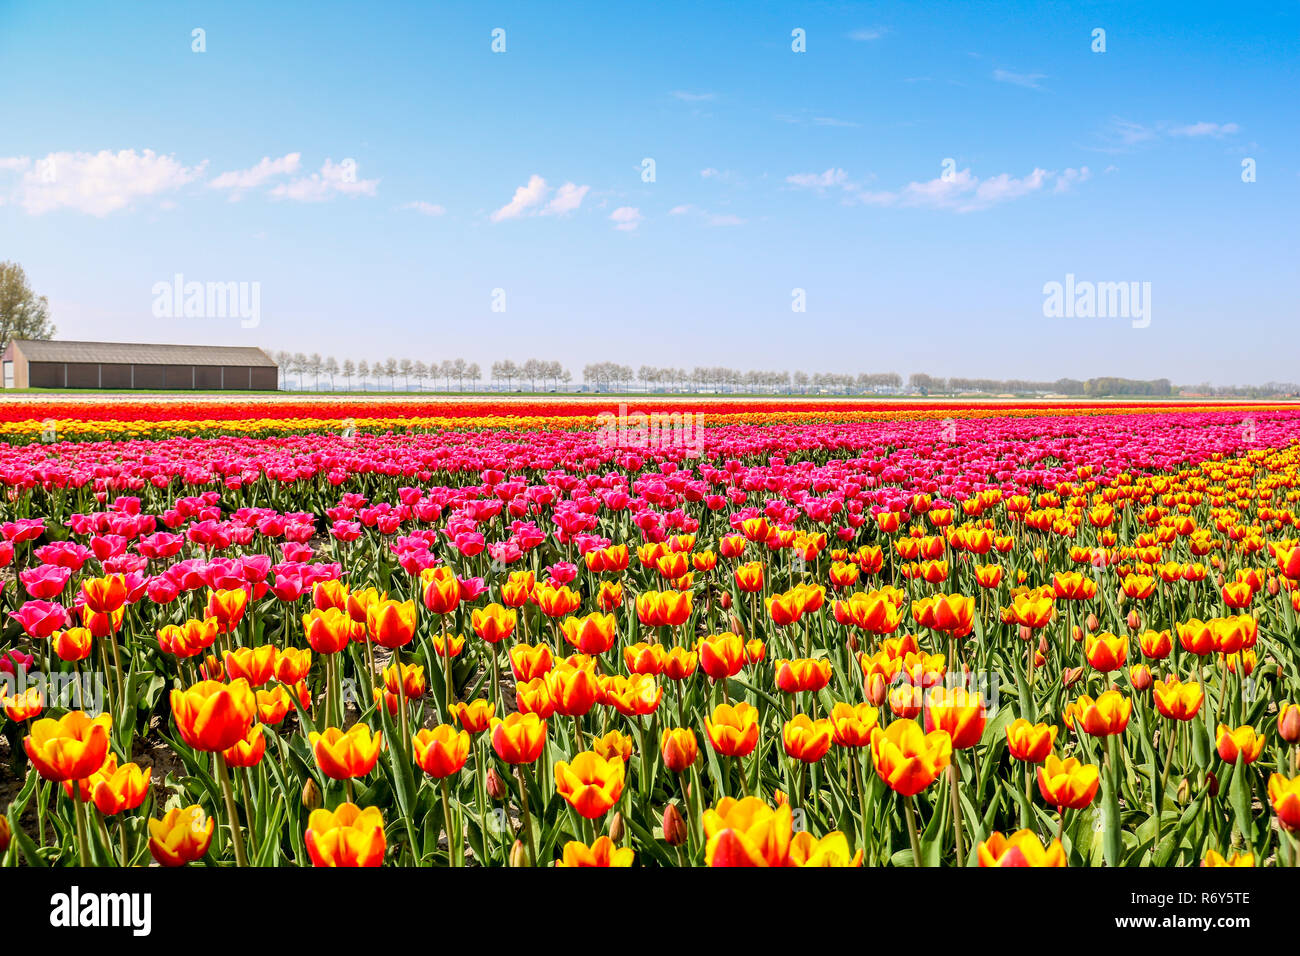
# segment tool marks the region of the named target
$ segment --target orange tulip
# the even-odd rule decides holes
[[[547,617],[555,618],[562,617],[578,609],[581,605],[581,599],[578,594],[566,586],[555,587],[547,584],[540,584],[536,586],[531,599]]]
[[[680,591],[646,591],[637,596],[636,604],[639,620],[645,626],[655,627],[662,626],[676,627],[684,624],[691,614],[692,604],[690,592]]]
[[[256,688],[268,682],[274,676],[278,657],[278,650],[274,645],[266,644],[256,647],[241,647],[224,653],[224,664],[227,675],[231,679],[245,678],[250,686]]]
[[[104,615],[112,615],[124,606],[127,600],[128,592],[125,577],[121,574],[111,574],[107,576],[87,579],[83,583],[81,589],[84,606],[94,613]]]
[[[305,679],[310,670],[311,662],[311,651],[305,649],[291,648],[285,648],[279,652],[275,665],[275,679],[285,684],[291,685]]]
[[[93,636],[89,629],[82,627],[72,627],[58,632],[51,636],[52,646],[59,659],[66,662],[76,662],[88,658],[93,648]]]
[[[706,733],[714,750],[723,756],[742,757],[749,755],[757,744],[759,733],[757,709],[744,701],[734,705],[722,704],[714,709],[711,719],[706,716],[705,723]]]
[[[777,660],[772,663],[776,672],[775,681],[778,688],[785,693],[816,692],[827,685],[832,675],[832,665],[830,660],[826,658],[813,659]]]
[[[185,690],[171,690],[170,701],[174,721],[183,740],[192,748],[208,752],[223,751],[244,740],[250,729],[257,710],[256,698],[247,680],[240,678],[226,684],[212,680],[202,681]]]
[[[208,850],[215,831],[215,820],[207,816],[199,805],[192,805],[185,808],[173,808],[160,820],[151,818],[148,823],[150,853],[162,866],[177,867],[201,858]]]
[[[603,702],[625,716],[644,716],[654,713],[661,701],[663,690],[652,675],[640,674],[628,678],[616,675],[607,679],[603,687]]]
[[[261,760],[265,752],[266,746],[262,725],[253,725],[244,739],[223,751],[223,756],[228,766],[235,767],[249,767],[256,766]]]
[[[376,765],[383,743],[383,731],[371,732],[369,726],[363,723],[356,723],[345,732],[336,727],[326,728],[324,732],[310,732],[309,738],[318,766],[329,777],[336,780],[346,780],[367,775]]]
[[[623,649],[624,664],[629,673],[657,676],[663,672],[666,653],[664,647],[657,643],[639,642]]]
[[[1206,854],[1201,863],[1201,867],[1212,868],[1228,867],[1235,868],[1240,867],[1253,868],[1255,864],[1254,854],[1250,853],[1233,853],[1226,859],[1215,850],[1211,849]]]
[[[700,666],[709,677],[715,681],[737,675],[747,662],[747,654],[743,641],[736,634],[724,633],[702,639],[697,646]]]
[[[828,717],[832,728],[832,739],[840,747],[857,748],[869,746],[872,730],[878,726],[879,712],[877,708],[865,703],[853,705],[843,702],[836,702]]]
[[[416,764],[426,773],[438,780],[458,773],[467,761],[471,740],[469,733],[463,730],[458,731],[449,724],[440,724],[431,729],[421,729],[413,737],[413,752]]]
[[[1167,681],[1157,680],[1153,683],[1153,693],[1158,712],[1167,718],[1183,721],[1191,720],[1198,712],[1203,703],[1204,695],[1201,684],[1197,682],[1182,683],[1177,677],[1171,677]]]
[[[316,867],[376,867],[382,864],[386,846],[383,819],[380,811],[376,806],[363,809],[347,801],[333,811],[322,808],[313,811],[309,818],[304,840],[310,857]]]
[[[491,728],[491,738],[495,752],[505,763],[516,764],[532,763],[540,757],[546,738],[546,722],[534,714],[524,714],[514,713],[503,719],[494,719]]]
[[[699,653],[680,647],[671,647],[665,656],[663,674],[671,680],[680,681],[687,679],[695,673],[699,659]]]
[[[575,666],[565,661],[546,675],[546,684],[548,692],[554,703],[555,711],[565,716],[575,717],[587,714],[601,696],[601,685],[594,670]]]
[[[555,867],[631,867],[636,852],[630,847],[619,848],[608,836],[600,836],[589,846],[578,841],[567,841],[564,847],[562,859],[555,863]]]
[[[691,766],[698,757],[698,747],[693,729],[685,728],[667,728],[661,738],[661,752],[665,765],[674,772],[681,773]]]
[[[1300,775],[1289,779],[1278,773],[1270,775],[1267,791],[1271,805],[1281,827],[1285,830],[1292,833],[1300,832]]]
[[[1251,725],[1243,725],[1234,729],[1222,723],[1217,726],[1216,737],[1216,749],[1221,759],[1228,763],[1235,763],[1239,755],[1246,764],[1253,763],[1259,756],[1265,744],[1265,736],[1257,733]]]
[[[977,852],[980,867],[1063,867],[1067,865],[1065,852],[1059,840],[1053,840],[1045,849],[1034,830],[1022,829],[1008,839],[1000,832],[995,832],[985,841],[978,845]]]
[[[471,614],[472,627],[477,635],[486,642],[494,644],[506,639],[512,635],[517,625],[518,615],[516,611],[496,603],[491,603],[483,608],[473,610]]]
[[[19,723],[39,716],[43,709],[43,701],[40,689],[31,686],[21,693],[14,696],[7,696],[0,699],[0,703],[9,719]]]
[[[351,640],[359,640],[364,634],[364,625],[357,623],[343,610],[337,607],[330,607],[323,609],[314,609],[303,615],[302,620],[305,637],[312,649],[321,654],[332,654],[343,650]]]
[[[516,681],[525,682],[544,676],[553,668],[553,660],[550,648],[547,644],[531,645],[521,643],[512,645],[509,650],[509,658]]]
[[[1085,656],[1091,666],[1097,670],[1107,672],[1121,669],[1127,660],[1128,638],[1118,637],[1108,632],[1101,632],[1087,637],[1085,643]]]
[[[980,693],[960,687],[951,688],[935,687],[927,693],[924,720],[924,724],[927,734],[941,729],[949,734],[953,749],[966,749],[979,743],[986,721],[986,709]]]
[[[458,723],[466,730],[473,734],[482,733],[488,729],[494,713],[493,703],[487,700],[480,699],[468,702],[460,702],[452,705],[451,710]]]
[[[205,617],[215,619],[220,633],[232,632],[242,620],[249,600],[249,591],[243,588],[209,591]]]
[[[139,807],[148,793],[151,771],[134,763],[127,763],[108,772],[100,771],[90,777],[88,782],[94,804],[100,813],[107,816]]]
[[[1058,726],[1043,723],[1031,724],[1023,718],[1018,718],[1005,727],[1009,751],[1014,759],[1031,763],[1041,763],[1051,754],[1058,731]]]
[[[426,609],[435,614],[447,614],[455,611],[460,602],[460,585],[454,573],[445,566],[427,569],[420,575],[423,583],[422,598]]]
[[[1053,754],[1049,754],[1037,773],[1040,792],[1047,803],[1060,809],[1081,809],[1091,803],[1099,787],[1100,775],[1097,766],[1092,764],[1081,764],[1076,758],[1070,757],[1063,761]]]
[[[905,796],[912,796],[929,786],[950,763],[953,741],[947,732],[939,730],[926,734],[919,725],[910,719],[903,718],[892,721],[886,729],[874,728],[871,735],[871,744],[873,763],[878,774],[890,788]]]
[[[393,649],[399,648],[410,642],[414,637],[417,625],[416,607],[414,601],[399,602],[395,600],[387,599],[374,602],[367,609],[366,625],[371,640],[386,648]]]
[[[831,722],[825,719],[813,720],[805,714],[797,714],[784,724],[782,738],[785,751],[788,755],[805,763],[816,763],[828,752],[832,742],[833,730]]]
[[[603,815],[618,802],[623,790],[625,769],[624,761],[618,758],[606,759],[592,751],[584,751],[577,754],[571,763],[563,761],[557,762],[554,768],[556,790],[578,814],[588,819],[595,819]]]
[[[603,614],[599,612],[594,612],[582,618],[567,617],[560,624],[560,630],[566,642],[581,654],[596,655],[609,651],[617,637],[617,621],[613,614]]]
[[[785,866],[789,856],[793,833],[793,813],[789,804],[780,804],[774,809],[757,797],[748,797],[738,800],[725,796],[717,806],[704,812],[702,822],[706,840],[706,865],[711,867],[754,866],[758,867]]]
[[[1103,693],[1095,700],[1087,695],[1081,695],[1076,702],[1076,713],[1083,730],[1090,735],[1100,737],[1120,734],[1126,729],[1131,715],[1132,701],[1122,696],[1118,691],[1111,690]]]

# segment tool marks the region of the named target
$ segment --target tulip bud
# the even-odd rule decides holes
[[[1130,611],[1127,617],[1127,624],[1129,628],[1136,631],[1141,627],[1141,619],[1136,609]]]
[[[1033,636],[1033,629],[1030,628],[1024,625],[1019,625],[1018,633],[1019,638],[1023,641],[1029,641]]]
[[[847,639],[847,645],[850,651],[855,654],[859,651],[860,643],[859,638],[855,632],[851,632]]]
[[[0,854],[6,852],[10,844],[11,838],[11,829],[7,817],[0,816]]]
[[[747,633],[739,617],[733,613],[730,616],[730,631],[743,639],[745,638]]]
[[[1276,596],[1280,590],[1280,585],[1276,577],[1269,577],[1266,587],[1269,596]]]
[[[312,810],[321,806],[321,792],[314,778],[308,777],[301,791],[301,804],[305,809]]]
[[[1081,665],[1073,668],[1065,668],[1062,672],[1062,683],[1064,688],[1068,688],[1074,685],[1083,677],[1084,669]]]
[[[773,791],[773,801],[778,807],[789,803],[788,796],[782,791],[778,789]]]
[[[1184,777],[1180,782],[1177,789],[1177,802],[1184,805],[1190,798],[1190,784],[1188,778]]]
[[[724,610],[729,610],[732,605],[732,597],[730,591],[723,591],[720,598],[719,605]]]
[[[684,818],[675,803],[669,803],[665,809],[662,820],[663,836],[664,840],[671,845],[678,846],[686,842],[688,835],[688,830]]]
[[[1046,635],[1040,632],[1038,643],[1038,653],[1045,655],[1050,651],[1050,646],[1047,640]]]
[[[1300,741],[1300,706],[1292,704],[1284,704],[1282,710],[1277,719],[1277,724],[1279,736],[1288,743],[1294,744]]]
[[[1099,626],[1099,620],[1095,613],[1090,612],[1085,622],[1087,629],[1090,633],[1095,632]]]
[[[509,793],[509,789],[506,782],[495,768],[490,768],[486,778],[486,788],[489,795],[493,800],[498,801],[505,799]]]
[[[1133,667],[1130,671],[1130,679],[1134,690],[1141,692],[1145,691],[1153,684],[1153,675],[1147,666],[1139,664]]]
[[[1223,573],[1218,573],[1215,577],[1216,586],[1220,589],[1224,586],[1225,580]]]
[[[866,680],[865,693],[870,704],[875,707],[880,707],[885,703],[888,693],[888,686],[883,675],[878,673],[874,673]]]
[[[1078,625],[1074,625],[1071,631],[1071,637],[1073,641],[1077,643],[1082,641],[1084,637],[1084,630]]]
[[[517,839],[512,846],[509,855],[509,866],[513,868],[520,868],[526,866],[526,857],[524,847],[522,841]]]
[[[626,833],[626,827],[623,816],[621,812],[616,812],[611,821],[609,828],[609,836],[612,841],[617,844],[622,842]]]
[[[1212,771],[1206,771],[1206,782],[1209,786],[1209,797],[1218,797],[1220,787],[1217,775]]]

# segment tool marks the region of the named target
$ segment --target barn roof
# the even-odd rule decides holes
[[[180,365],[246,367],[277,367],[275,362],[258,347],[245,347],[153,344],[14,339],[13,343],[30,362],[157,365]]]

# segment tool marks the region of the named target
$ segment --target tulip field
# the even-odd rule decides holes
[[[957,403],[792,400],[670,402],[656,430],[653,396],[633,401],[632,428],[606,428],[615,401],[152,401],[18,400],[0,404],[1,671],[0,856],[5,866],[362,866],[1294,867],[1300,850],[1300,405]],[[677,440],[677,411],[706,423],[697,445]]]

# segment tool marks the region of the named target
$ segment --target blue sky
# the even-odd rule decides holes
[[[0,1],[0,87],[6,91],[0,150],[0,258],[21,261],[66,338],[244,344],[362,358],[561,359],[577,376],[587,361],[1047,379],[1115,375],[1224,383],[1294,380],[1300,196],[1300,9],[1182,3],[456,4],[207,3],[57,4]],[[1126,318],[1045,318],[1043,285],[1070,275],[1095,282],[1151,282],[1150,325],[1138,329]],[[257,327],[227,317],[158,318],[152,288],[179,273],[188,281],[260,283]],[[493,29],[505,29],[505,53],[491,52]],[[805,289],[806,312],[792,313],[793,289]],[[1093,29],[1105,29],[1106,52],[1092,52]],[[792,30],[804,30],[807,52],[792,51]],[[1245,158],[1255,160],[1256,182],[1241,181]],[[203,29],[206,52],[192,52],[193,29]],[[642,159],[654,159],[654,182],[642,181]],[[505,312],[493,311],[493,290],[505,290]]]

